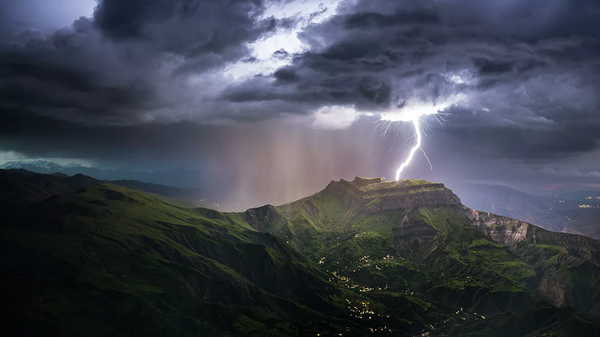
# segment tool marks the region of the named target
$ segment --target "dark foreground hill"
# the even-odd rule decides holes
[[[35,336],[597,336],[599,332],[600,243],[587,237],[549,232],[529,224],[465,208],[453,193],[440,184],[417,181],[388,182],[364,179],[334,182],[315,195],[284,206],[267,206],[242,213],[222,213],[207,209],[186,208],[145,193],[94,180],[64,188],[66,178],[10,172],[21,176],[1,176],[4,205],[0,218],[0,246],[1,300],[6,309],[1,322],[10,335]],[[53,194],[39,201],[28,194],[39,195],[40,190]],[[11,202],[10,193],[17,193],[19,198]]]

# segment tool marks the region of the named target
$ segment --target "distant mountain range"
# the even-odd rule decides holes
[[[8,162],[0,166],[1,169],[11,170],[12,169],[22,169],[27,170],[33,172],[45,174],[50,174],[58,172],[64,172],[66,168],[62,166],[55,163],[42,160],[36,160],[29,162],[24,162],[14,161]]]
[[[536,196],[504,186],[460,183],[448,184],[461,199],[464,204],[472,208],[505,216],[531,223],[553,231],[581,234],[600,239],[600,191],[577,191],[551,197]]]
[[[575,191],[551,197],[536,196],[504,186],[452,182],[447,184],[461,199],[464,204],[472,208],[505,216],[531,223],[552,231],[581,234],[600,239],[600,191]],[[123,186],[168,197],[172,200],[190,206],[200,206],[214,208],[222,208],[228,198],[229,191],[227,186],[218,186],[208,180],[200,170],[175,169],[152,172],[116,170],[107,170],[73,165],[63,166],[51,162],[39,160],[31,162],[10,162],[0,166],[1,169],[22,169],[37,173],[48,174],[60,173],[69,176],[83,174],[100,180],[111,181]]]
[[[105,181],[109,181],[122,186],[167,197],[171,200],[192,207],[203,207],[220,208],[226,196],[226,191],[218,188],[211,188],[201,171],[185,169],[175,169],[152,172],[116,170],[105,170],[75,165],[62,166],[48,161],[39,160],[30,162],[9,162],[0,166],[4,170],[21,170],[34,173],[47,174],[59,177],[66,177],[82,175]]]
[[[182,188],[210,188],[210,181],[208,181],[202,171],[180,168],[150,172],[144,171],[110,170],[105,170],[92,167],[73,165],[62,166],[49,161],[37,160],[38,161],[26,162],[18,161],[8,162],[0,166],[0,169],[22,169],[43,174],[50,174],[58,172],[71,176],[77,174],[83,174],[97,179],[109,181],[118,180],[132,180]]]
[[[236,213],[224,213],[210,209],[185,207],[139,189],[153,187],[128,181],[136,190],[84,176],[42,175],[20,170],[0,171],[0,270],[3,276],[0,298],[7,309],[0,318],[6,334],[22,336],[281,336],[346,336],[515,337],[519,336],[596,337],[600,332],[600,241],[579,235],[551,232],[524,222],[466,207],[453,192],[441,184],[418,180],[389,181],[360,178],[350,181],[333,181],[318,193],[282,206],[268,205]]]
[[[192,207],[206,207],[215,209],[219,209],[223,203],[222,198],[218,197],[223,194],[203,188],[196,188],[188,189],[143,182],[132,180],[113,180],[111,183],[131,189],[159,195],[173,201]]]

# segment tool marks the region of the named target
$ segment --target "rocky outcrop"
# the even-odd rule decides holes
[[[600,250],[600,243],[596,240],[585,236],[572,234],[559,233],[548,231],[540,227],[521,221],[502,216],[496,215],[492,213],[478,211],[464,206],[465,213],[475,226],[479,228],[482,232],[493,240],[506,246],[514,247],[522,243],[542,244],[553,245],[575,249],[580,248],[587,248],[595,250]],[[588,259],[598,264],[597,259],[586,250],[582,252],[589,255]]]
[[[386,181],[385,178],[363,178],[357,177],[352,181],[341,180],[338,182],[333,180],[325,189],[334,194],[346,204],[366,213],[372,213],[389,210],[400,209],[409,209],[426,206],[439,206],[460,205],[461,201],[453,192],[440,183],[432,183],[422,180],[414,180]]]
[[[536,237],[532,228],[533,226],[528,223],[501,216],[496,215],[492,213],[482,212],[466,207],[464,207],[464,211],[473,224],[477,227],[487,236],[496,242],[500,243],[505,246],[515,246],[520,243],[526,241],[530,238],[535,241]]]

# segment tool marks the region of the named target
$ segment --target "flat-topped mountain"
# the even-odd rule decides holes
[[[286,205],[260,207],[240,213],[224,213],[209,209],[185,207],[148,193],[81,177],[72,181],[67,178],[12,171],[3,178],[7,188],[2,195],[10,204],[0,210],[0,270],[3,276],[0,297],[9,312],[1,317],[5,326],[17,329],[10,335],[93,336],[507,336],[597,336],[600,329],[600,249],[598,241],[582,236],[550,232],[523,222],[467,208],[445,185],[413,180],[387,182],[379,178],[333,182],[318,193]],[[28,197],[19,199],[11,198],[12,194]]]
[[[462,205],[458,197],[443,185],[420,180],[386,181],[382,178],[357,178],[352,181],[333,181],[323,190],[309,197],[281,206],[267,206],[249,210],[243,214],[244,221],[259,230],[270,232],[283,238],[301,252],[316,259],[324,259],[322,264],[351,279],[355,274],[346,275],[343,270],[337,270],[336,265],[355,265],[363,256],[401,256],[423,275],[434,273],[430,282],[437,284],[438,296],[446,297],[451,295],[442,293],[466,289],[467,285],[480,284],[490,292],[486,296],[510,298],[518,294],[534,299],[542,298],[558,306],[572,305],[579,309],[600,315],[600,283],[579,280],[583,274],[600,276],[600,242],[585,236],[551,232],[527,223],[486,212],[480,212]],[[382,270],[361,279],[364,284],[373,285],[372,280],[381,279]],[[477,311],[489,313],[490,308],[478,308]],[[398,277],[386,275],[383,280]]]
[[[395,209],[407,209],[424,206],[457,205],[461,203],[459,198],[441,183],[433,183],[422,180],[412,180],[406,179],[398,181],[386,181],[385,178],[364,178],[356,177],[353,181],[349,182],[342,179],[339,182],[333,181],[325,188],[337,194],[344,202],[360,208],[362,212],[371,213]]]

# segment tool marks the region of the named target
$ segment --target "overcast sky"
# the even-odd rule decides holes
[[[331,179],[352,179],[355,175],[393,177],[396,169],[409,152],[414,131],[409,123],[385,123],[381,117],[425,109],[439,111],[442,118],[423,117],[427,130],[422,147],[433,165],[433,170],[420,150],[403,176],[444,182],[456,179],[504,184],[536,193],[564,185],[600,186],[600,0],[343,0],[322,2],[315,0],[6,0],[0,3],[0,161],[43,158],[107,168],[150,170],[174,167],[202,168],[212,181],[224,181],[240,201],[281,203],[320,189]]]

